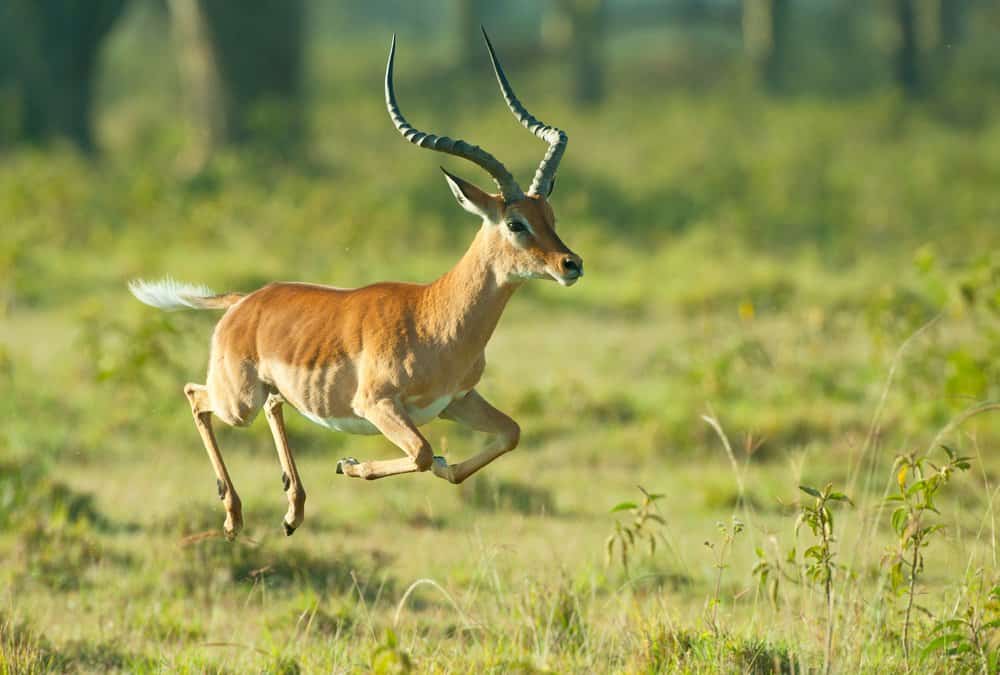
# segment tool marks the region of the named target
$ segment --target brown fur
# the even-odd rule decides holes
[[[461,205],[485,219],[470,248],[454,268],[434,282],[426,285],[388,282],[350,290],[305,283],[273,283],[245,296],[234,293],[198,300],[199,307],[229,307],[215,329],[206,386],[189,384],[185,390],[218,478],[227,513],[226,531],[233,536],[242,524],[241,506],[209,425],[211,412],[230,425],[248,425],[264,406],[278,449],[290,504],[284,527],[289,535],[302,521],[305,496],[284,432],[280,404],[286,401],[313,419],[332,419],[370,426],[398,445],[408,456],[397,460],[362,462],[343,460],[339,468],[349,475],[370,479],[433,468],[435,475],[457,484],[517,444],[520,431],[516,423],[483,399],[474,389],[486,367],[484,350],[510,297],[526,278],[551,278],[570,286],[582,273],[582,263],[556,235],[554,214],[544,197],[531,196],[511,205],[449,174],[449,181]],[[492,443],[480,454],[454,466],[436,457],[411,416],[414,409],[435,410],[434,404],[445,406],[439,415],[495,435]],[[506,226],[512,217],[530,225],[530,232],[517,235]]]

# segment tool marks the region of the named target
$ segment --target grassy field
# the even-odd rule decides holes
[[[231,544],[221,537],[223,508],[180,387],[203,378],[214,313],[159,313],[134,301],[124,288],[128,278],[167,274],[222,290],[250,290],[272,279],[301,279],[350,286],[386,279],[429,281],[455,262],[477,227],[453,202],[431,155],[400,142],[381,109],[380,45],[346,60],[340,52],[318,56],[342,64],[317,89],[308,156],[291,160],[272,152],[225,155],[194,176],[177,167],[186,132],[162,112],[172,90],[136,103],[109,84],[100,132],[107,156],[92,163],[65,149],[18,150],[0,161],[0,672],[752,672],[842,672],[905,672],[904,630],[912,672],[986,672],[997,666],[1000,599],[995,506],[1000,470],[1000,334],[1000,119],[987,113],[960,124],[933,106],[911,106],[886,93],[847,101],[759,99],[736,82],[722,93],[647,91],[639,109],[624,76],[601,108],[577,111],[546,88],[543,76],[515,80],[535,113],[568,129],[571,142],[553,201],[565,241],[586,259],[587,277],[571,290],[540,283],[519,290],[491,343],[481,391],[522,425],[521,447],[460,488],[421,474],[367,484],[334,474],[338,457],[394,458],[399,452],[383,439],[331,434],[288,412],[290,438],[309,497],[305,523],[293,538],[283,537],[280,467],[264,421],[247,430],[219,429],[220,443],[245,507],[246,533]],[[398,65],[399,97],[413,123],[462,135],[496,151],[526,178],[542,149],[508,117],[488,81],[464,86],[451,104],[420,96],[435,55]],[[971,461],[953,472],[925,513],[927,484],[893,462],[901,454],[946,461],[945,445]],[[615,505],[643,500],[638,486],[660,494],[624,566],[618,544],[608,563],[605,542],[635,517]],[[852,501],[831,501],[834,540],[798,517],[817,500],[799,489],[831,485]],[[892,514],[903,503],[929,527],[916,582],[892,566],[920,528]],[[443,421],[425,428],[439,453],[462,459],[480,440]],[[129,82],[126,39],[108,57]],[[448,168],[485,185],[476,171],[447,159]],[[904,485],[908,502],[888,502]]]

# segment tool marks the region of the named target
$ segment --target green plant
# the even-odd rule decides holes
[[[717,611],[721,589],[723,573],[728,566],[727,560],[733,544],[737,536],[742,533],[745,528],[744,523],[734,516],[731,525],[727,525],[721,521],[717,523],[717,528],[721,536],[721,543],[718,547],[712,542],[707,540],[703,543],[713,554],[715,567],[717,571],[713,597],[708,600],[705,613],[707,621],[713,633],[717,636],[721,633],[717,620]]]
[[[619,520],[615,521],[614,532],[606,539],[606,565],[610,565],[614,557],[615,547],[619,552],[619,558],[624,568],[628,573],[630,552],[636,549],[639,543],[644,541],[648,544],[649,556],[656,555],[657,537],[663,537],[657,528],[665,525],[665,521],[658,513],[654,513],[655,502],[665,496],[660,493],[650,493],[641,486],[637,486],[644,496],[639,503],[628,501],[619,503],[611,509],[611,513],[628,512],[632,517],[631,522],[624,524]]]
[[[751,571],[753,576],[757,577],[760,589],[764,591],[775,610],[780,606],[780,597],[779,592],[782,579],[795,583],[799,583],[799,579],[788,572],[788,567],[795,568],[797,551],[794,546],[782,557],[775,540],[775,555],[770,558],[764,547],[758,545],[755,549],[756,561]]]
[[[934,499],[956,471],[966,471],[969,467],[971,458],[959,456],[947,446],[941,446],[947,457],[947,462],[940,466],[935,465],[927,456],[919,457],[912,453],[897,457],[894,467],[898,492],[888,497],[889,503],[895,505],[891,518],[892,527],[898,538],[898,543],[883,557],[883,562],[888,568],[893,591],[905,593],[906,598],[903,627],[902,644],[907,671],[910,671],[910,631],[917,581],[924,568],[924,549],[928,546],[935,534],[945,527],[940,523],[927,523],[931,513],[938,514]]]
[[[833,490],[832,484],[827,484],[825,488],[821,491],[809,486],[800,485],[800,490],[816,500],[811,504],[803,503],[796,523],[795,530],[797,535],[802,525],[807,525],[818,541],[803,552],[803,570],[806,578],[823,588],[827,612],[827,625],[824,658],[824,672],[829,672],[831,667],[834,617],[833,577],[835,569],[833,545],[835,541],[833,514],[829,506],[833,502],[853,503],[844,493]]]
[[[378,675],[403,674],[411,672],[413,668],[412,660],[409,654],[399,646],[397,636],[391,629],[387,629],[383,640],[374,649],[371,656],[371,670]]]
[[[953,618],[938,620],[928,635],[933,638],[921,650],[921,659],[927,659],[932,653],[939,653],[946,657],[951,664],[971,673],[978,666],[982,673],[989,674],[1000,672],[1000,584],[993,585],[988,593],[984,593],[986,586],[983,579],[983,570],[979,569],[967,589],[965,606]]]

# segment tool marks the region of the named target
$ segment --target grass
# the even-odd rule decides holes
[[[523,99],[570,130],[572,141],[553,201],[565,240],[587,260],[587,278],[569,291],[540,283],[515,296],[491,346],[482,392],[522,424],[522,446],[459,489],[423,474],[370,484],[335,475],[337,457],[394,457],[398,452],[382,439],[330,434],[289,412],[289,435],[309,497],[304,526],[290,539],[281,534],[280,467],[263,421],[248,430],[219,429],[220,443],[243,500],[248,531],[233,544],[215,536],[224,516],[180,387],[202,377],[213,314],[159,314],[132,301],[123,284],[129,277],[163,275],[243,291],[277,277],[356,285],[385,278],[428,280],[447,269],[472,237],[474,225],[453,203],[430,156],[400,142],[383,117],[378,86],[381,50],[365,45],[344,68],[321,71],[337,85],[313,102],[316,144],[301,163],[251,153],[219,156],[201,175],[184,175],[173,162],[185,133],[162,113],[169,87],[150,105],[109,92],[100,131],[108,156],[92,165],[66,149],[18,150],[0,163],[0,672],[470,672],[818,672],[823,666],[831,615],[833,672],[903,672],[902,616],[881,558],[896,539],[884,499],[894,487],[893,457],[946,443],[974,462],[937,500],[945,529],[926,551],[910,629],[916,654],[965,605],[968,581],[978,569],[987,589],[998,582],[995,516],[1000,418],[988,412],[965,418],[980,402],[1000,400],[1000,296],[996,186],[1000,173],[1000,120],[991,115],[966,128],[877,92],[855,101],[765,100],[743,92],[647,92],[640,112],[629,103],[628,80],[596,111],[576,111],[527,77]],[[837,531],[833,603],[792,564],[774,596],[752,575],[759,549],[770,558],[809,543],[794,532],[802,485],[842,485],[856,507],[833,510]],[[400,72],[400,96],[412,118],[467,134],[528,175],[541,148],[508,118],[487,83],[447,109],[428,100]],[[604,562],[605,541],[615,528],[612,506],[635,498],[637,483],[658,494],[664,545],[635,551],[628,570]],[[437,421],[426,428],[435,447],[451,457],[466,457],[478,438]],[[975,667],[976,662],[935,651],[914,666],[924,673]],[[736,516],[744,526],[719,561],[705,544]],[[413,61],[414,78],[435,73],[434,51]]]

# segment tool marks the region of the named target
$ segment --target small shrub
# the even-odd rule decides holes
[[[665,521],[658,513],[654,513],[655,503],[665,495],[658,493],[649,493],[643,487],[637,486],[643,496],[642,501],[638,503],[629,501],[619,503],[611,509],[611,513],[627,512],[632,518],[631,522],[624,524],[619,520],[615,521],[614,530],[605,542],[605,564],[609,566],[614,558],[614,553],[617,548],[622,566],[628,573],[630,556],[633,551],[642,550],[640,546],[648,546],[648,554],[651,558],[656,553],[657,541],[663,536],[659,528],[665,525]]]
[[[796,525],[796,535],[800,526],[806,524],[818,541],[803,552],[803,567],[806,578],[823,588],[827,611],[827,624],[824,663],[824,672],[829,672],[832,665],[833,626],[834,622],[833,581],[834,572],[837,566],[833,561],[835,554],[833,550],[834,536],[834,517],[829,505],[834,502],[852,502],[845,494],[833,490],[831,483],[821,491],[809,486],[799,486],[802,491],[815,499],[814,504],[803,504]]]
[[[721,587],[724,570],[728,567],[728,557],[731,552],[734,541],[744,530],[744,523],[733,516],[731,526],[727,525],[721,521],[716,524],[722,540],[718,546],[707,539],[703,544],[712,552],[714,559],[714,566],[717,570],[713,596],[706,601],[705,616],[709,627],[716,636],[721,635],[721,630],[717,618],[717,612],[720,601]]]
[[[388,628],[382,641],[376,646],[371,655],[370,664],[372,672],[378,675],[393,675],[409,673],[413,671],[413,664],[410,655],[399,646],[397,637],[392,630]]]
[[[924,550],[945,525],[927,522],[932,514],[939,514],[934,501],[939,491],[945,486],[956,471],[966,471],[970,466],[970,458],[959,456],[947,446],[941,446],[947,457],[947,462],[938,467],[927,457],[920,457],[910,454],[897,457],[894,467],[898,492],[888,498],[890,504],[895,506],[891,518],[892,527],[898,538],[897,544],[887,552],[883,560],[889,571],[892,588],[906,596],[902,638],[903,651],[908,671],[910,667],[910,630],[917,583],[924,566]]]
[[[964,606],[951,618],[937,621],[928,636],[929,640],[921,650],[921,658],[925,660],[933,654],[939,654],[949,662],[949,670],[968,672],[979,670],[984,673],[1000,673],[1000,585],[995,585],[986,593],[983,572],[979,570],[966,592]]]

